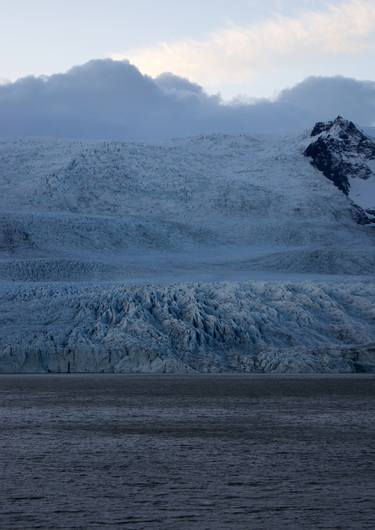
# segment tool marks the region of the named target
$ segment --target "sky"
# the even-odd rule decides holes
[[[283,89],[294,85],[309,76],[342,75],[359,79],[371,79],[375,77],[373,62],[375,47],[375,0],[369,0],[103,0],[0,0],[0,78],[13,81],[27,75],[46,75],[65,71],[75,65],[99,58],[127,58],[144,73],[154,76],[164,72],[172,72],[199,84],[211,94],[220,93],[226,100],[235,97],[274,97]]]
[[[333,118],[339,113],[365,126],[375,125],[375,71],[373,67],[375,53],[375,0],[136,0],[0,0],[0,136],[21,136],[26,135],[141,140],[215,132],[244,133],[287,131],[313,126],[314,121]]]

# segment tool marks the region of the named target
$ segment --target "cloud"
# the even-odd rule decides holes
[[[184,98],[193,96],[195,97],[197,96],[205,98],[207,96],[204,92],[202,87],[198,84],[192,83],[186,79],[167,72],[162,74],[155,78],[155,82],[162,91],[167,94],[174,95],[180,98]]]
[[[154,79],[141,73],[137,68],[125,61],[95,60],[64,73],[47,77],[28,77],[0,86],[0,136],[51,136],[93,139],[154,140],[163,138],[220,132],[225,133],[268,133],[301,129],[312,126],[315,121],[332,118],[341,113],[365,126],[375,124],[375,83],[340,77],[328,78],[309,78],[292,88],[283,91],[276,100],[270,101],[265,99],[252,102],[223,103],[219,96],[208,95],[200,86],[173,74],[164,74]]]
[[[371,81],[359,81],[354,79],[337,76],[338,77],[311,77],[300,83],[294,87],[283,91],[279,96],[275,103],[276,107],[285,106],[293,107],[297,114],[308,116],[312,119],[319,115],[325,119],[330,116],[341,114],[355,121],[360,124],[370,126],[374,124],[375,120],[375,82]]]
[[[329,57],[347,57],[361,53],[373,44],[375,28],[375,2],[371,0],[338,0],[333,4],[329,3],[325,9],[306,8],[293,16],[287,16],[275,13],[272,17],[252,25],[244,26],[234,25],[218,31],[201,40],[192,39],[163,42],[154,47],[128,50],[124,55],[140,68],[142,72],[156,76],[167,70],[184,77],[198,81],[211,91],[226,84],[250,83],[261,75],[269,75],[287,68],[297,69],[311,62],[327,61]],[[122,53],[112,55],[116,59],[124,57]]]

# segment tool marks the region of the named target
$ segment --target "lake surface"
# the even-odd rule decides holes
[[[175,377],[149,376],[0,376],[0,530],[23,529],[200,529],[266,529],[375,529],[375,378],[370,376],[316,377],[251,377],[243,376]]]

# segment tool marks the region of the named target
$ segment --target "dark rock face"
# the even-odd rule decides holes
[[[344,193],[350,196],[351,180],[358,178],[367,180],[374,174],[369,166],[369,161],[375,160],[375,142],[369,138],[351,122],[339,116],[333,121],[316,123],[311,134],[312,141],[306,149],[304,154],[312,159],[312,164],[318,169]],[[364,217],[361,215],[360,217],[363,223]],[[366,219],[366,214],[363,213]]]
[[[317,138],[319,139],[309,145],[305,152],[305,156],[312,157],[312,164],[318,169],[342,191],[348,196],[350,185],[347,176],[348,167],[346,167],[346,163],[337,159],[336,153],[332,149],[333,146],[331,142],[321,138]]]

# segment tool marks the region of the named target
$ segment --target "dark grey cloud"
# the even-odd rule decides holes
[[[154,80],[157,85],[164,93],[174,95],[180,98],[197,97],[208,98],[201,86],[197,84],[191,82],[186,79],[182,78],[171,73],[164,73],[156,78]]]
[[[370,81],[359,81],[354,79],[337,76],[338,77],[310,77],[301,83],[290,89],[284,90],[280,95],[277,101],[278,105],[288,105],[292,106],[299,112],[304,112],[313,117],[321,113],[324,118],[334,115],[342,114],[355,121],[363,125],[373,125],[375,121],[375,83]]]
[[[314,121],[328,119],[341,114],[367,127],[375,123],[375,83],[340,77],[312,77],[293,87],[282,92],[275,101],[259,100],[250,103],[242,102],[225,103],[217,96],[210,96],[198,85],[169,73],[161,75],[155,79],[141,74],[137,68],[127,62],[117,62],[110,60],[95,60],[81,66],[74,67],[66,73],[45,77],[28,77],[0,86],[0,136],[54,136],[74,138],[145,140],[216,132],[231,133],[268,133],[301,129],[311,126]]]

